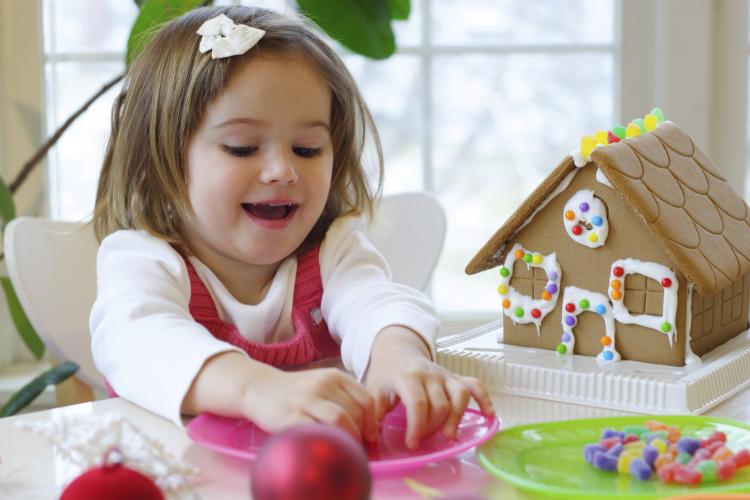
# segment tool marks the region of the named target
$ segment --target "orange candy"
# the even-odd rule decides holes
[[[665,424],[661,422],[651,419],[647,421],[646,426],[649,430],[650,431],[665,430],[669,427]]]
[[[575,214],[573,211],[569,210],[564,213],[564,217],[568,220],[571,221],[575,219]]]
[[[600,339],[600,341],[603,346],[607,346],[611,345],[611,338],[607,336],[602,336]]]
[[[549,300],[551,299],[551,295],[550,294],[547,290],[543,290],[541,293],[541,299],[545,300]]]
[[[515,251],[514,255],[516,259],[520,259],[523,258],[524,254],[524,251],[519,249]]]
[[[511,304],[509,299],[503,299],[502,303],[502,307],[505,309],[507,309],[509,308]]]
[[[618,280],[612,280],[611,285],[610,283],[611,288],[616,289],[614,290],[619,290],[621,286],[621,282]]]
[[[612,299],[616,300],[620,300],[622,297],[622,293],[618,290],[613,290],[610,295]]]

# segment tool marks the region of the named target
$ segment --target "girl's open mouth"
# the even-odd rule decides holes
[[[249,216],[254,220],[264,226],[276,228],[285,226],[290,222],[299,206],[298,204],[290,203],[243,203],[242,207]]]

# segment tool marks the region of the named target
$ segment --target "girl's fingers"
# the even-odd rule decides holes
[[[425,383],[426,391],[429,399],[427,424],[423,436],[427,436],[431,435],[443,426],[451,411],[451,403],[446,392],[446,382],[451,379],[438,378],[427,380]]]
[[[451,378],[446,381],[446,389],[449,395],[451,408],[450,413],[443,427],[443,434],[450,438],[455,437],[458,425],[469,402],[471,396],[471,392],[467,385],[461,381],[456,379]]]
[[[429,400],[421,380],[416,378],[410,378],[402,381],[397,389],[400,398],[406,410],[407,418],[406,447],[412,450],[416,449],[427,425],[427,421],[429,408]]]
[[[474,400],[478,403],[481,412],[487,415],[495,415],[495,412],[491,398],[487,390],[480,380],[472,377],[460,377],[461,381],[468,387]]]
[[[358,441],[361,441],[361,435],[360,428],[349,413],[342,407],[330,400],[316,400],[306,411],[306,415],[310,417],[317,422],[336,426],[347,432]]]
[[[362,434],[367,441],[374,442],[378,440],[379,434],[379,421],[376,417],[375,400],[370,393],[361,385],[352,379],[348,379],[342,386],[347,395],[358,405],[359,415],[358,423],[361,425]]]

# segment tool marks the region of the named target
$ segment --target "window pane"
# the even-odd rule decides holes
[[[507,0],[473,0],[469,2],[458,2],[454,0],[434,0],[432,4],[433,42],[438,45],[475,44],[546,44],[569,43],[611,43],[614,38],[614,0],[543,0],[529,1]]]
[[[138,12],[138,8],[133,0],[46,0],[45,16],[50,16],[50,22],[46,25],[53,30],[45,38],[45,49],[48,54],[54,49],[56,53],[77,52],[101,52],[124,51],[130,31]]]
[[[422,189],[422,156],[420,144],[422,131],[421,103],[420,96],[422,92],[419,60],[416,56],[406,55],[396,55],[384,61],[374,61],[358,56],[345,56],[345,62],[353,75],[374,117],[382,140],[385,159],[385,192],[413,191]]]
[[[53,217],[69,220],[77,220],[89,218],[92,212],[100,167],[109,132],[111,106],[120,88],[119,82],[90,106],[64,134],[53,150],[49,158],[51,208]],[[48,83],[59,82],[60,85],[47,85],[47,102],[56,104],[48,110],[48,135],[52,134],[59,126],[106,83],[124,70],[124,63],[94,63],[68,62],[47,65],[46,72]]]
[[[421,41],[422,19],[422,7],[424,0],[411,0],[410,15],[406,21],[394,21],[392,24],[396,37],[397,48],[402,48],[406,46],[415,46],[419,45]]]
[[[443,311],[477,311],[498,310],[495,273],[491,271],[467,278],[463,271],[466,264],[525,198],[561,160],[568,153],[576,148],[581,136],[613,125],[613,57],[609,54],[519,54],[507,55],[442,56],[436,58],[434,68],[433,156],[436,192],[448,213],[448,231],[445,249],[435,277],[433,291],[439,309]]]

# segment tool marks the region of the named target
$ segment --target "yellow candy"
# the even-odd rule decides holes
[[[543,260],[542,256],[539,254],[535,254],[534,256],[533,254],[532,262],[535,264],[541,264]]]
[[[627,126],[626,131],[626,138],[629,138],[638,136],[641,134],[641,130],[639,126],[635,123],[631,123]]]
[[[598,242],[599,239],[597,235],[593,232],[591,232],[588,237],[589,241],[590,241],[594,243]]]
[[[617,468],[618,472],[622,474],[629,474],[629,468],[630,462],[636,457],[628,455],[622,453],[618,459]]]
[[[590,136],[584,136],[581,140],[580,152],[581,156],[585,159],[589,158],[591,153],[596,145],[596,142],[594,138]]]
[[[655,447],[658,450],[659,454],[663,454],[667,450],[667,446],[665,442],[658,438],[656,438],[651,441],[650,445]]]
[[[498,289],[499,294],[504,295],[507,293],[507,289],[506,285],[502,285],[502,284],[498,286],[497,291]]]
[[[608,144],[607,135],[608,137],[607,131],[596,131],[594,134],[594,139],[596,143],[600,145],[605,146]]]
[[[657,117],[651,114],[649,114],[644,117],[644,123],[647,131],[650,131],[656,128],[658,122]]]

